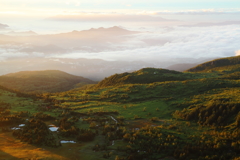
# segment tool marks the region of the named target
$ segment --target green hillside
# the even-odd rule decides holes
[[[96,87],[103,87],[120,85],[129,84],[146,84],[156,82],[175,81],[182,81],[190,79],[198,78],[202,78],[203,75],[201,74],[195,74],[193,77],[193,74],[188,73],[184,73],[176,71],[164,69],[150,68],[144,68],[142,69],[131,73],[127,73],[117,74],[113,75],[107,78],[106,78],[97,84]]]
[[[239,70],[240,62],[240,56],[236,56],[232,57],[224,58],[214,60],[212,61],[206,62],[190,69],[185,72],[201,72],[214,71],[227,70],[231,71],[234,67],[234,69],[238,68]]]
[[[205,69],[194,71],[187,71],[183,73],[179,72],[162,69],[146,68],[131,73],[115,74],[94,85],[76,88],[64,92],[48,93],[39,94],[31,97],[26,94],[24,98],[18,97],[22,94],[1,88],[0,102],[2,106],[0,113],[0,124],[5,125],[0,132],[0,137],[5,134],[6,126],[12,127],[24,122],[27,126],[13,132],[14,142],[19,144],[20,139],[23,144],[40,147],[46,150],[34,158],[49,159],[70,159],[93,160],[97,159],[104,160],[147,160],[177,160],[240,160],[240,96],[239,65],[236,61],[239,57],[230,57],[228,62],[216,60],[212,63],[216,65],[207,68],[205,64],[198,65]],[[16,154],[15,148],[0,150],[0,156],[5,154],[1,152],[9,153],[19,158],[27,158],[20,155]],[[49,123],[59,127],[57,132],[50,132],[46,127]],[[70,140],[76,142],[76,144],[58,144],[59,140]],[[42,130],[38,129],[37,125],[42,125]],[[24,112],[24,109],[29,110],[29,112]],[[0,148],[5,145],[0,143]],[[33,137],[39,137],[36,141]],[[36,149],[31,150],[34,154]],[[54,150],[50,147],[57,147]]]
[[[4,86],[11,89],[18,90],[22,92],[34,93],[55,92],[67,91],[67,90],[75,88],[75,85],[79,86],[87,84],[93,84],[94,82],[88,79],[79,76],[75,76],[61,71],[55,70],[47,70],[45,71],[24,71],[0,76],[0,85]]]
[[[239,158],[240,122],[240,101],[239,97],[240,89],[240,82],[237,77],[239,73],[234,73],[239,66],[235,64],[225,67],[223,63],[221,69],[213,68],[211,72],[203,72],[199,73],[191,72],[184,72],[184,73],[166,70],[150,68],[146,68],[132,73],[117,74],[109,77],[100,82],[94,87],[89,88],[85,90],[74,90],[63,93],[50,94],[49,97],[62,103],[57,106],[68,110],[68,115],[72,112],[82,114],[88,117],[90,125],[92,124],[101,126],[99,122],[102,116],[110,115],[118,119],[125,119],[121,123],[124,127],[132,130],[138,128],[142,129],[128,132],[124,132],[122,138],[128,142],[126,151],[116,148],[123,147],[121,143],[120,138],[111,131],[107,132],[107,135],[113,135],[105,139],[116,141],[117,145],[108,149],[114,149],[116,156],[110,156],[111,160],[118,155],[121,157],[136,157],[133,159],[156,159],[169,157],[179,159],[235,159]],[[233,154],[226,153],[226,148],[233,150]],[[97,127],[98,130],[104,130],[105,124],[103,128]],[[161,140],[158,139],[160,133],[162,135]],[[196,154],[200,149],[202,154]],[[84,154],[87,160],[90,157]],[[96,155],[103,152],[99,150]],[[223,135],[228,133],[229,137]],[[150,139],[145,142],[143,139]],[[138,152],[138,150],[143,151],[147,152]]]

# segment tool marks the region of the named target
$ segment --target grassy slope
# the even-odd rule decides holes
[[[15,160],[16,159],[31,159],[56,160],[60,159],[65,160],[70,160],[87,159],[85,160],[96,159],[103,160],[102,155],[106,152],[104,151],[99,152],[93,154],[92,146],[97,143],[103,143],[104,136],[100,136],[96,137],[94,141],[88,143],[66,144],[62,144],[62,147],[58,148],[54,148],[43,146],[38,146],[25,143],[27,142],[22,142],[14,137],[13,137],[11,132],[2,132],[0,128],[0,158]],[[41,101],[35,101],[30,98],[18,97],[15,93],[5,90],[3,86],[0,90],[0,102],[9,103],[11,107],[10,111],[13,115],[22,111],[29,111],[33,115],[39,112],[39,106],[45,106],[48,104]],[[50,111],[43,111],[44,113],[52,116],[56,116],[56,112],[61,114],[62,110],[57,109]],[[76,124],[82,128],[88,128],[90,125],[82,122],[79,122]],[[53,121],[48,121],[47,124],[56,123]],[[70,138],[68,138],[63,140],[74,140]],[[8,126],[11,127],[18,127],[16,126]]]
[[[0,85],[2,85],[8,88],[9,88],[23,92],[33,92],[37,93],[52,92],[66,91],[67,90],[72,89],[76,86],[74,85],[79,85],[79,83],[84,84],[90,84],[94,83],[94,82],[88,79],[78,76],[71,75],[67,73],[61,71],[55,70],[49,70],[45,71],[26,71],[15,73],[8,74],[0,77]]]
[[[162,117],[171,118],[171,113],[175,111],[179,105],[176,105],[183,102],[186,97],[188,100],[195,97],[194,96],[202,95],[216,89],[220,89],[225,90],[226,87],[231,88],[240,87],[239,81],[213,78],[209,79],[205,78],[203,79],[181,81],[159,82],[148,84],[129,84],[109,87],[104,89],[99,89],[99,88],[86,91],[70,91],[53,95],[53,98],[60,100],[64,100],[66,101],[60,105],[65,106],[69,106],[75,110],[82,112],[86,112],[90,109],[97,110],[103,108],[110,111],[117,111],[123,116],[130,119],[133,119],[135,114],[142,118],[157,117]],[[216,93],[212,92],[212,96],[214,97]],[[155,112],[158,107],[159,112]],[[145,112],[142,110],[146,108]],[[149,112],[151,116],[148,115]]]
[[[75,159],[77,160],[82,158],[78,151],[82,149],[82,144],[62,144],[62,147],[58,148],[54,148],[43,146],[37,146],[29,144],[25,142],[21,142],[21,141],[12,136],[12,132],[2,132],[0,129],[0,158],[12,160],[19,159],[32,159],[57,160],[61,159],[64,160]],[[22,111],[28,111],[32,114],[39,112],[38,107],[42,105],[47,105],[46,104],[40,101],[34,101],[34,100],[30,98],[19,97],[15,94],[17,93],[10,92],[4,89],[4,87],[1,87],[0,92],[0,102],[9,103],[11,106],[10,112],[14,115],[15,114]],[[48,114],[49,114],[54,116],[55,114],[51,112],[46,111],[43,113]],[[16,126],[9,126],[12,127],[18,127]],[[53,122],[47,122],[51,124]],[[2,127],[1,125],[0,128]]]
[[[174,81],[180,81],[189,79],[193,79],[192,74],[173,71],[165,69],[147,68],[143,68],[143,69],[130,73],[128,73],[116,74],[104,79],[96,85],[97,88],[102,87],[113,86],[125,84],[146,84],[155,82]],[[201,74],[197,75],[200,76],[200,75]]]
[[[182,73],[156,69],[143,69],[134,73],[115,75],[106,79],[95,86],[84,89],[75,89],[68,92],[45,94],[54,99],[63,101],[61,104],[55,104],[61,108],[46,112],[54,116],[66,109],[81,113],[93,113],[99,111],[106,112],[117,111],[118,115],[110,113],[107,117],[112,116],[116,118],[121,116],[126,119],[125,123],[129,129],[136,128],[140,128],[147,125],[154,126],[163,127],[162,132],[180,137],[185,141],[191,141],[191,136],[200,135],[205,132],[211,131],[212,127],[204,127],[197,125],[195,121],[190,122],[176,119],[172,116],[176,110],[182,110],[185,108],[190,111],[197,105],[206,105],[212,100],[224,98],[228,98],[234,103],[240,103],[239,94],[240,82],[234,73],[238,68],[238,64],[226,67],[222,66],[207,73]],[[82,159],[90,160],[99,159],[103,159],[102,156],[106,151],[93,152],[92,148],[96,143],[103,144],[103,136],[99,135],[91,142],[75,146],[72,153],[79,153]],[[37,112],[30,99],[24,99],[16,97],[11,93],[4,91],[1,96],[1,100],[14,104],[13,111],[20,111],[27,108],[33,112]],[[111,154],[109,159],[114,160],[116,155],[125,155],[116,151],[117,147],[122,147],[128,145],[120,140],[116,140],[114,145],[109,147]],[[234,122],[236,114],[227,121],[226,129],[232,129],[236,126]],[[88,125],[79,121],[76,125],[84,128],[88,128]],[[18,107],[18,100],[25,104],[25,108]],[[157,117],[158,121],[153,122],[149,120],[153,117]],[[55,150],[54,152],[61,156],[60,150]],[[89,114],[89,117],[96,117],[92,114]],[[151,81],[145,81],[147,77]],[[162,72],[156,74],[153,72]],[[43,159],[47,157],[46,155]]]
[[[33,99],[21,97],[16,96],[16,94],[2,89],[0,89],[0,102],[10,103],[8,104],[10,104],[12,108],[11,107],[11,112],[15,113],[17,112],[24,111],[28,111],[32,113],[36,113],[36,107],[41,103],[37,103],[32,100]]]
[[[140,83],[135,84],[121,83],[113,86],[112,84],[107,87],[102,87],[102,84],[87,90],[75,90],[52,95],[53,98],[66,101],[60,105],[69,107],[75,111],[83,113],[88,113],[91,109],[93,112],[102,110],[107,111],[115,111],[120,112],[118,116],[114,115],[115,117],[122,116],[126,118],[130,126],[140,128],[147,125],[160,125],[164,124],[167,126],[179,126],[178,132],[170,129],[171,134],[177,135],[186,140],[190,138],[189,135],[201,135],[201,133],[212,129],[207,127],[200,127],[194,122],[189,123],[181,120],[172,119],[173,115],[176,110],[181,110],[185,108],[192,110],[189,106],[197,104],[205,105],[210,101],[217,98],[226,97],[231,98],[232,103],[240,103],[240,99],[238,97],[240,81],[228,76],[230,72],[214,71],[215,72],[203,73],[187,73],[192,79],[177,81],[170,81],[149,83],[139,84]],[[232,117],[229,121],[228,126],[234,128],[235,124],[234,123],[235,117]],[[153,117],[157,117],[159,121],[153,123],[149,120]],[[94,154],[92,158],[93,160]]]
[[[196,66],[192,68],[187,70],[186,72],[203,72],[214,71],[227,70],[231,70],[237,66],[238,66],[239,69],[240,60],[240,56],[235,56],[233,57],[223,58],[214,60],[212,61],[206,62],[202,64]]]

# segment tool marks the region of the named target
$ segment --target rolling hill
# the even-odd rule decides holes
[[[107,125],[103,125],[103,134],[106,130],[106,135],[108,141],[113,141],[117,144],[107,147],[117,152],[115,156],[120,154],[124,157],[135,157],[132,159],[166,159],[170,156],[176,159],[237,159],[240,157],[239,153],[240,117],[240,98],[239,100],[240,89],[239,76],[234,74],[238,66],[237,57],[231,57],[226,60],[217,60],[206,63],[215,65],[214,66],[202,64],[203,71],[179,72],[162,69],[146,68],[130,73],[116,74],[109,77],[100,82],[94,87],[83,90],[72,90],[62,93],[51,94],[50,97],[58,101],[63,102],[58,106],[61,108],[66,108],[70,111],[87,115],[92,118],[91,124],[100,125],[97,128],[101,130],[101,122],[94,120],[95,116],[100,116],[107,115],[121,119],[125,119],[125,127],[133,131],[128,131],[119,138],[117,132],[121,132],[117,128],[107,131]],[[124,150],[118,149],[122,146],[123,140],[127,141],[126,145],[128,149]],[[227,154],[230,147],[233,154]],[[96,154],[101,153],[101,151],[96,151]],[[114,155],[109,157],[114,160]],[[100,144],[96,143],[95,148]],[[102,143],[103,146],[109,143]],[[198,154],[200,149],[202,154]],[[227,137],[223,134],[230,135]],[[165,137],[163,141],[161,137]]]
[[[180,72],[171,70],[164,69],[150,68],[144,68],[137,71],[130,73],[125,72],[125,73],[120,74],[116,74],[106,78],[98,83],[96,86],[97,87],[103,87],[120,85],[127,84],[146,84],[155,82],[174,81],[180,81],[184,80],[191,79],[191,74],[185,73]]]
[[[210,61],[204,63],[196,66],[185,71],[188,72],[205,72],[225,70],[232,70],[238,68],[239,68],[240,62],[240,56],[235,56],[233,57],[223,58]]]
[[[55,70],[47,70],[43,71],[24,71],[0,76],[0,85],[14,90],[18,90],[22,92],[33,92],[37,93],[52,92],[56,92],[67,91],[67,90],[75,88],[75,85],[81,86],[80,84],[84,85],[85,84],[91,84],[96,83],[88,79],[79,76],[75,76],[61,71]]]
[[[195,71],[178,72],[164,69],[146,68],[130,73],[115,74],[90,87],[83,89],[76,88],[62,92],[38,94],[34,101],[29,97],[20,98],[15,94],[0,88],[0,101],[2,105],[0,113],[0,123],[18,127],[20,123],[25,123],[26,127],[20,128],[12,133],[5,133],[6,128],[0,129],[0,139],[11,137],[8,149],[4,148],[4,144],[0,142],[0,156],[6,153],[11,153],[7,158],[13,155],[18,158],[26,158],[16,153],[16,147],[9,147],[14,143],[23,146],[23,150],[20,146],[18,153],[25,149],[23,145],[35,144],[30,147],[31,151],[28,158],[36,157],[57,159],[62,156],[66,159],[79,159],[86,160],[105,159],[114,160],[118,159],[125,160],[146,160],[144,159],[155,160],[161,159],[166,160],[192,160],[240,160],[240,89],[238,57],[231,57],[224,60],[216,60],[199,65],[202,68]],[[44,71],[31,73],[15,73],[0,77],[8,78],[21,79],[21,83],[16,86],[22,85],[24,79],[29,86],[33,82],[38,82],[40,86],[46,86],[57,82],[63,84],[70,79],[75,82],[76,77],[59,71]],[[35,145],[49,152],[43,152],[37,157],[32,153]],[[49,135],[48,124],[58,127],[58,131]],[[69,140],[75,144],[56,144],[55,140]],[[48,137],[55,141],[43,144]],[[38,123],[46,130],[38,130]],[[49,148],[52,146],[59,147],[54,149]],[[34,136],[39,138],[35,140]]]

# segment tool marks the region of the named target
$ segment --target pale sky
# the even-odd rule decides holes
[[[141,11],[148,11],[148,12],[152,11],[156,12],[157,11],[181,11],[192,10],[190,11],[197,10],[209,10],[221,12],[240,12],[240,1],[238,0],[177,0],[130,0],[132,1],[126,0],[111,0],[113,1],[105,0],[54,0],[0,0],[0,14],[15,14],[13,13],[21,14],[56,14],[64,12],[89,11],[93,12],[96,11],[107,12],[122,11],[126,12]]]
[[[193,22],[212,22],[235,21],[240,21],[240,0],[162,0],[111,0],[113,1],[105,0],[30,0],[0,0],[0,24],[6,24],[13,30],[23,31],[24,30],[33,30],[37,32],[46,33],[59,32],[63,32],[78,29],[78,30],[91,28],[92,27],[109,27],[112,25],[120,25],[120,23],[103,24],[104,22],[111,22],[115,21],[124,22],[122,21],[131,22],[139,22],[154,21],[159,22],[159,19],[163,18],[167,20],[173,20]],[[81,25],[77,24],[73,25],[65,22],[76,21],[83,23]],[[89,25],[90,22],[95,22],[96,20],[98,24],[93,25]],[[76,26],[79,28],[74,28],[71,26]],[[64,23],[64,29],[62,24],[58,23]],[[165,23],[161,23],[165,25],[170,25]],[[153,26],[152,24],[148,23],[148,25]],[[99,24],[99,21],[103,23]],[[85,23],[87,20],[88,24]]]

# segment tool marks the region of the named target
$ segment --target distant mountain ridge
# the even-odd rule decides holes
[[[92,28],[88,30],[84,30],[78,31],[79,30],[74,30],[71,32],[56,34],[56,36],[67,35],[72,36],[70,35],[77,36],[83,36],[85,34],[91,34],[91,36],[96,36],[103,35],[107,33],[117,35],[134,34],[141,33],[137,31],[132,31],[121,28],[117,26],[112,26],[114,27],[106,28],[102,27],[98,28]],[[105,35],[106,37],[111,36],[109,35]]]
[[[111,31],[118,32],[130,32],[135,33],[139,33],[141,32],[127,30],[117,26],[112,26],[114,27],[106,28],[102,27],[98,28],[94,29],[96,28],[92,28],[88,30],[79,31],[81,32],[92,31],[107,32],[113,32]]]
[[[106,28],[101,27],[96,29],[92,28],[93,29],[79,31],[75,30],[70,32],[53,34],[47,34],[39,35],[34,32],[30,31],[26,32],[15,32],[13,31],[8,34],[0,34],[0,42],[3,43],[10,44],[14,43],[23,45],[20,50],[24,52],[31,53],[39,52],[45,54],[67,53],[78,52],[101,52],[105,51],[114,50],[116,46],[123,47],[121,45],[128,46],[126,35],[132,35],[140,33],[136,31],[132,31],[115,26],[114,27]],[[49,48],[49,44],[55,46],[53,49]],[[113,43],[115,45],[109,45],[109,42]]]

